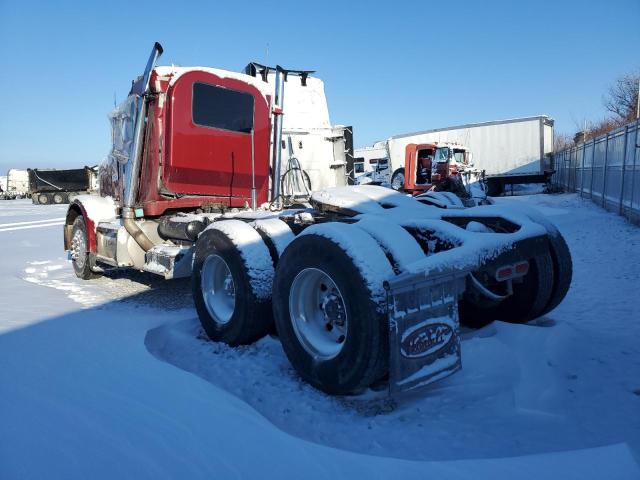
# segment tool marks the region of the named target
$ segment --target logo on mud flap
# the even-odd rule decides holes
[[[453,335],[453,331],[450,326],[442,323],[429,324],[419,327],[412,331],[401,340],[400,347],[401,353],[404,357],[412,359],[423,357],[433,353],[449,342]]]

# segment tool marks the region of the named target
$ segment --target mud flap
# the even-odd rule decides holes
[[[389,326],[390,357],[389,362],[389,390],[391,394],[409,390],[424,386],[453,374],[461,368],[461,360],[458,309],[458,300],[465,288],[465,278],[468,272],[464,270],[451,270],[433,275],[415,274],[402,274],[386,283]]]

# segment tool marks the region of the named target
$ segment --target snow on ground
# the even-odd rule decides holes
[[[538,208],[560,227],[573,252],[575,275],[568,297],[556,310],[528,326],[496,323],[479,331],[463,331],[463,371],[447,379],[394,401],[373,390],[356,397],[330,398],[299,380],[276,339],[268,337],[250,346],[234,349],[205,340],[193,309],[188,280],[165,281],[150,274],[116,271],[86,283],[76,279],[62,249],[61,226],[39,221],[64,217],[64,206],[32,206],[27,201],[0,202],[0,256],[3,268],[0,315],[0,478],[361,478],[501,478],[640,478],[640,298],[640,229],[574,195],[534,195],[499,199],[501,203],[525,202]],[[20,230],[1,231],[9,223],[42,226]]]

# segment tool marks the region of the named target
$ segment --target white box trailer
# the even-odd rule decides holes
[[[375,182],[382,183],[387,179],[389,167],[388,162],[388,154],[386,142],[376,142],[373,146],[356,149],[354,155],[354,168],[353,170],[355,182],[359,184]]]
[[[392,176],[404,168],[406,145],[413,144],[449,142],[464,145],[471,151],[473,166],[477,169],[485,172],[490,193],[497,194],[501,192],[505,184],[522,183],[541,183],[546,181],[552,172],[549,155],[553,153],[553,134],[554,121],[546,115],[463,125],[398,135],[392,137],[385,141],[390,166],[386,173],[390,182]],[[354,157],[360,157],[364,149],[356,149]]]
[[[10,199],[23,198],[28,195],[29,185],[29,178],[27,170],[11,169],[7,173],[6,188],[3,189],[2,196],[3,199]]]

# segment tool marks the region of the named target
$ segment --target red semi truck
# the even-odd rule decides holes
[[[470,163],[470,151],[461,145],[445,143],[429,143],[425,144],[408,144],[405,148],[405,166],[397,171],[392,178],[392,187],[396,190],[401,190],[416,195],[432,190],[441,191],[464,190],[464,187],[453,188],[451,187],[460,181],[460,176]]]
[[[571,258],[559,231],[534,212],[487,205],[466,208],[456,196],[446,192],[429,192],[413,198],[380,186],[345,186],[344,164],[335,157],[344,150],[344,129],[330,127],[319,81],[308,72],[250,64],[245,74],[201,67],[154,67],[163,49],[155,43],[143,75],[134,82],[128,99],[112,113],[113,150],[100,170],[100,195],[78,195],[69,207],[64,228],[64,244],[77,275],[86,280],[111,267],[145,270],[170,278],[191,276],[194,301],[203,329],[212,340],[235,345],[251,343],[275,329],[290,361],[305,381],[330,394],[355,393],[377,382],[387,381],[392,392],[406,390],[435,381],[460,369],[459,319],[474,327],[498,319],[521,323],[549,312],[562,301],[571,280]]]

